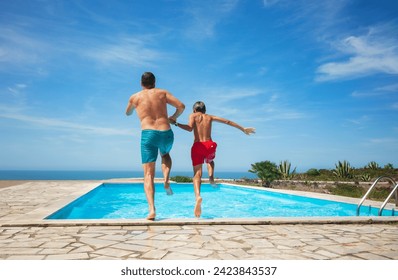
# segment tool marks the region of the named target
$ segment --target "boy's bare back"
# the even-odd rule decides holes
[[[198,112],[197,112],[190,115],[190,121],[189,126],[193,127],[194,133],[194,142],[206,142],[204,141],[212,140],[211,137],[212,123],[213,119],[212,116]]]

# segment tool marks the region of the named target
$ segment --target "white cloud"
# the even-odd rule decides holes
[[[24,84],[17,84],[15,85],[7,88],[8,92],[12,93],[10,94],[14,96],[19,96],[22,90],[23,91],[27,86]]]
[[[398,92],[398,83],[394,84],[392,84],[377,88],[376,90],[381,91],[394,92]]]
[[[216,27],[219,23],[221,21],[233,11],[238,4],[239,0],[222,0],[218,1],[192,1],[191,6],[186,9],[186,14],[188,15],[190,24],[187,25],[187,29],[185,31],[185,36],[191,39],[196,40],[200,40],[213,37],[214,36]]]
[[[131,130],[123,129],[111,128],[88,125],[71,122],[62,120],[43,117],[37,117],[29,115],[25,115],[20,113],[5,112],[7,113],[0,113],[0,118],[11,119],[27,123],[34,127],[35,126],[39,127],[50,128],[60,130],[66,130],[88,134],[92,134],[109,136],[120,135],[127,135],[131,136],[132,134]]]
[[[337,44],[337,50],[348,57],[346,60],[326,63],[318,67],[316,81],[323,81],[345,79],[349,79],[366,76],[379,73],[398,75],[398,41],[395,39],[389,38],[389,32],[381,29],[372,29],[367,35],[358,37],[352,36],[346,38]]]
[[[350,95],[353,97],[373,97],[377,96],[390,95],[394,93],[398,92],[398,84],[391,84],[389,85],[383,86],[373,89],[374,90],[370,89],[370,90],[365,92],[361,91],[355,91]]]
[[[370,118],[368,116],[364,115],[359,118],[355,119],[349,119],[348,121],[353,124],[356,125],[361,126],[369,122]]]
[[[397,144],[398,142],[396,139],[392,138],[374,138],[369,140],[369,142],[372,144]]]
[[[263,0],[263,3],[265,7],[269,7],[274,5],[280,1],[278,0]]]
[[[259,111],[262,116],[257,120],[265,122],[267,121],[284,120],[293,120],[306,118],[306,114],[295,110],[296,109],[290,109],[290,106],[287,104],[283,104],[279,99],[279,94],[272,94],[269,98],[268,102],[266,102],[260,107]]]
[[[133,39],[129,39],[126,38],[118,40],[119,44],[105,44],[87,51],[86,54],[88,57],[92,58],[101,63],[106,64],[113,64],[115,63],[131,65],[147,66],[160,59],[166,57],[164,54],[152,49],[146,47],[144,42],[139,40]]]
[[[5,68],[22,66],[31,64],[36,64],[45,60],[43,54],[48,51],[48,45],[32,37],[17,29],[13,28],[0,27],[0,42],[3,42],[0,46],[0,64],[4,66],[0,68]]]

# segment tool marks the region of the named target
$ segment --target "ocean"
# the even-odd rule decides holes
[[[77,170],[79,171],[63,170],[0,170],[0,180],[102,180],[124,178],[143,178],[143,171],[85,171]],[[222,171],[218,172],[216,169],[215,178],[222,179],[239,179],[246,178],[253,179],[257,177],[255,174],[248,172],[242,172]],[[193,171],[173,171],[172,169],[171,176],[184,176],[193,177]],[[157,171],[155,177],[159,178],[163,177],[161,171]],[[207,170],[203,169],[203,178],[207,178]]]

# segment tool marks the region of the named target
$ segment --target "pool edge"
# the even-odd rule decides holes
[[[194,218],[190,219],[167,219],[151,221],[143,219],[110,219],[106,220],[102,219],[82,220],[52,220],[30,221],[21,221],[0,223],[0,227],[31,227],[35,226],[39,227],[60,226],[60,227],[67,226],[158,226],[205,225],[272,225],[295,224],[393,224],[398,223],[398,216],[389,217],[383,216],[376,216],[374,217],[303,217],[296,218],[286,217],[280,218],[276,217],[260,219],[256,218],[228,219],[198,219]]]

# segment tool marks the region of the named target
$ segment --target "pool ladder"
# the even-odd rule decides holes
[[[378,215],[381,216],[384,208],[395,192],[395,205],[398,206],[398,185],[393,178],[392,178],[388,176],[379,176],[374,182],[368,190],[357,206],[356,213],[357,216],[359,216],[360,210],[360,208],[363,203],[373,189],[381,179],[385,179],[389,181],[394,186],[392,190],[385,201],[383,203],[381,207],[379,208]],[[393,212],[394,214],[394,210],[393,208]]]

